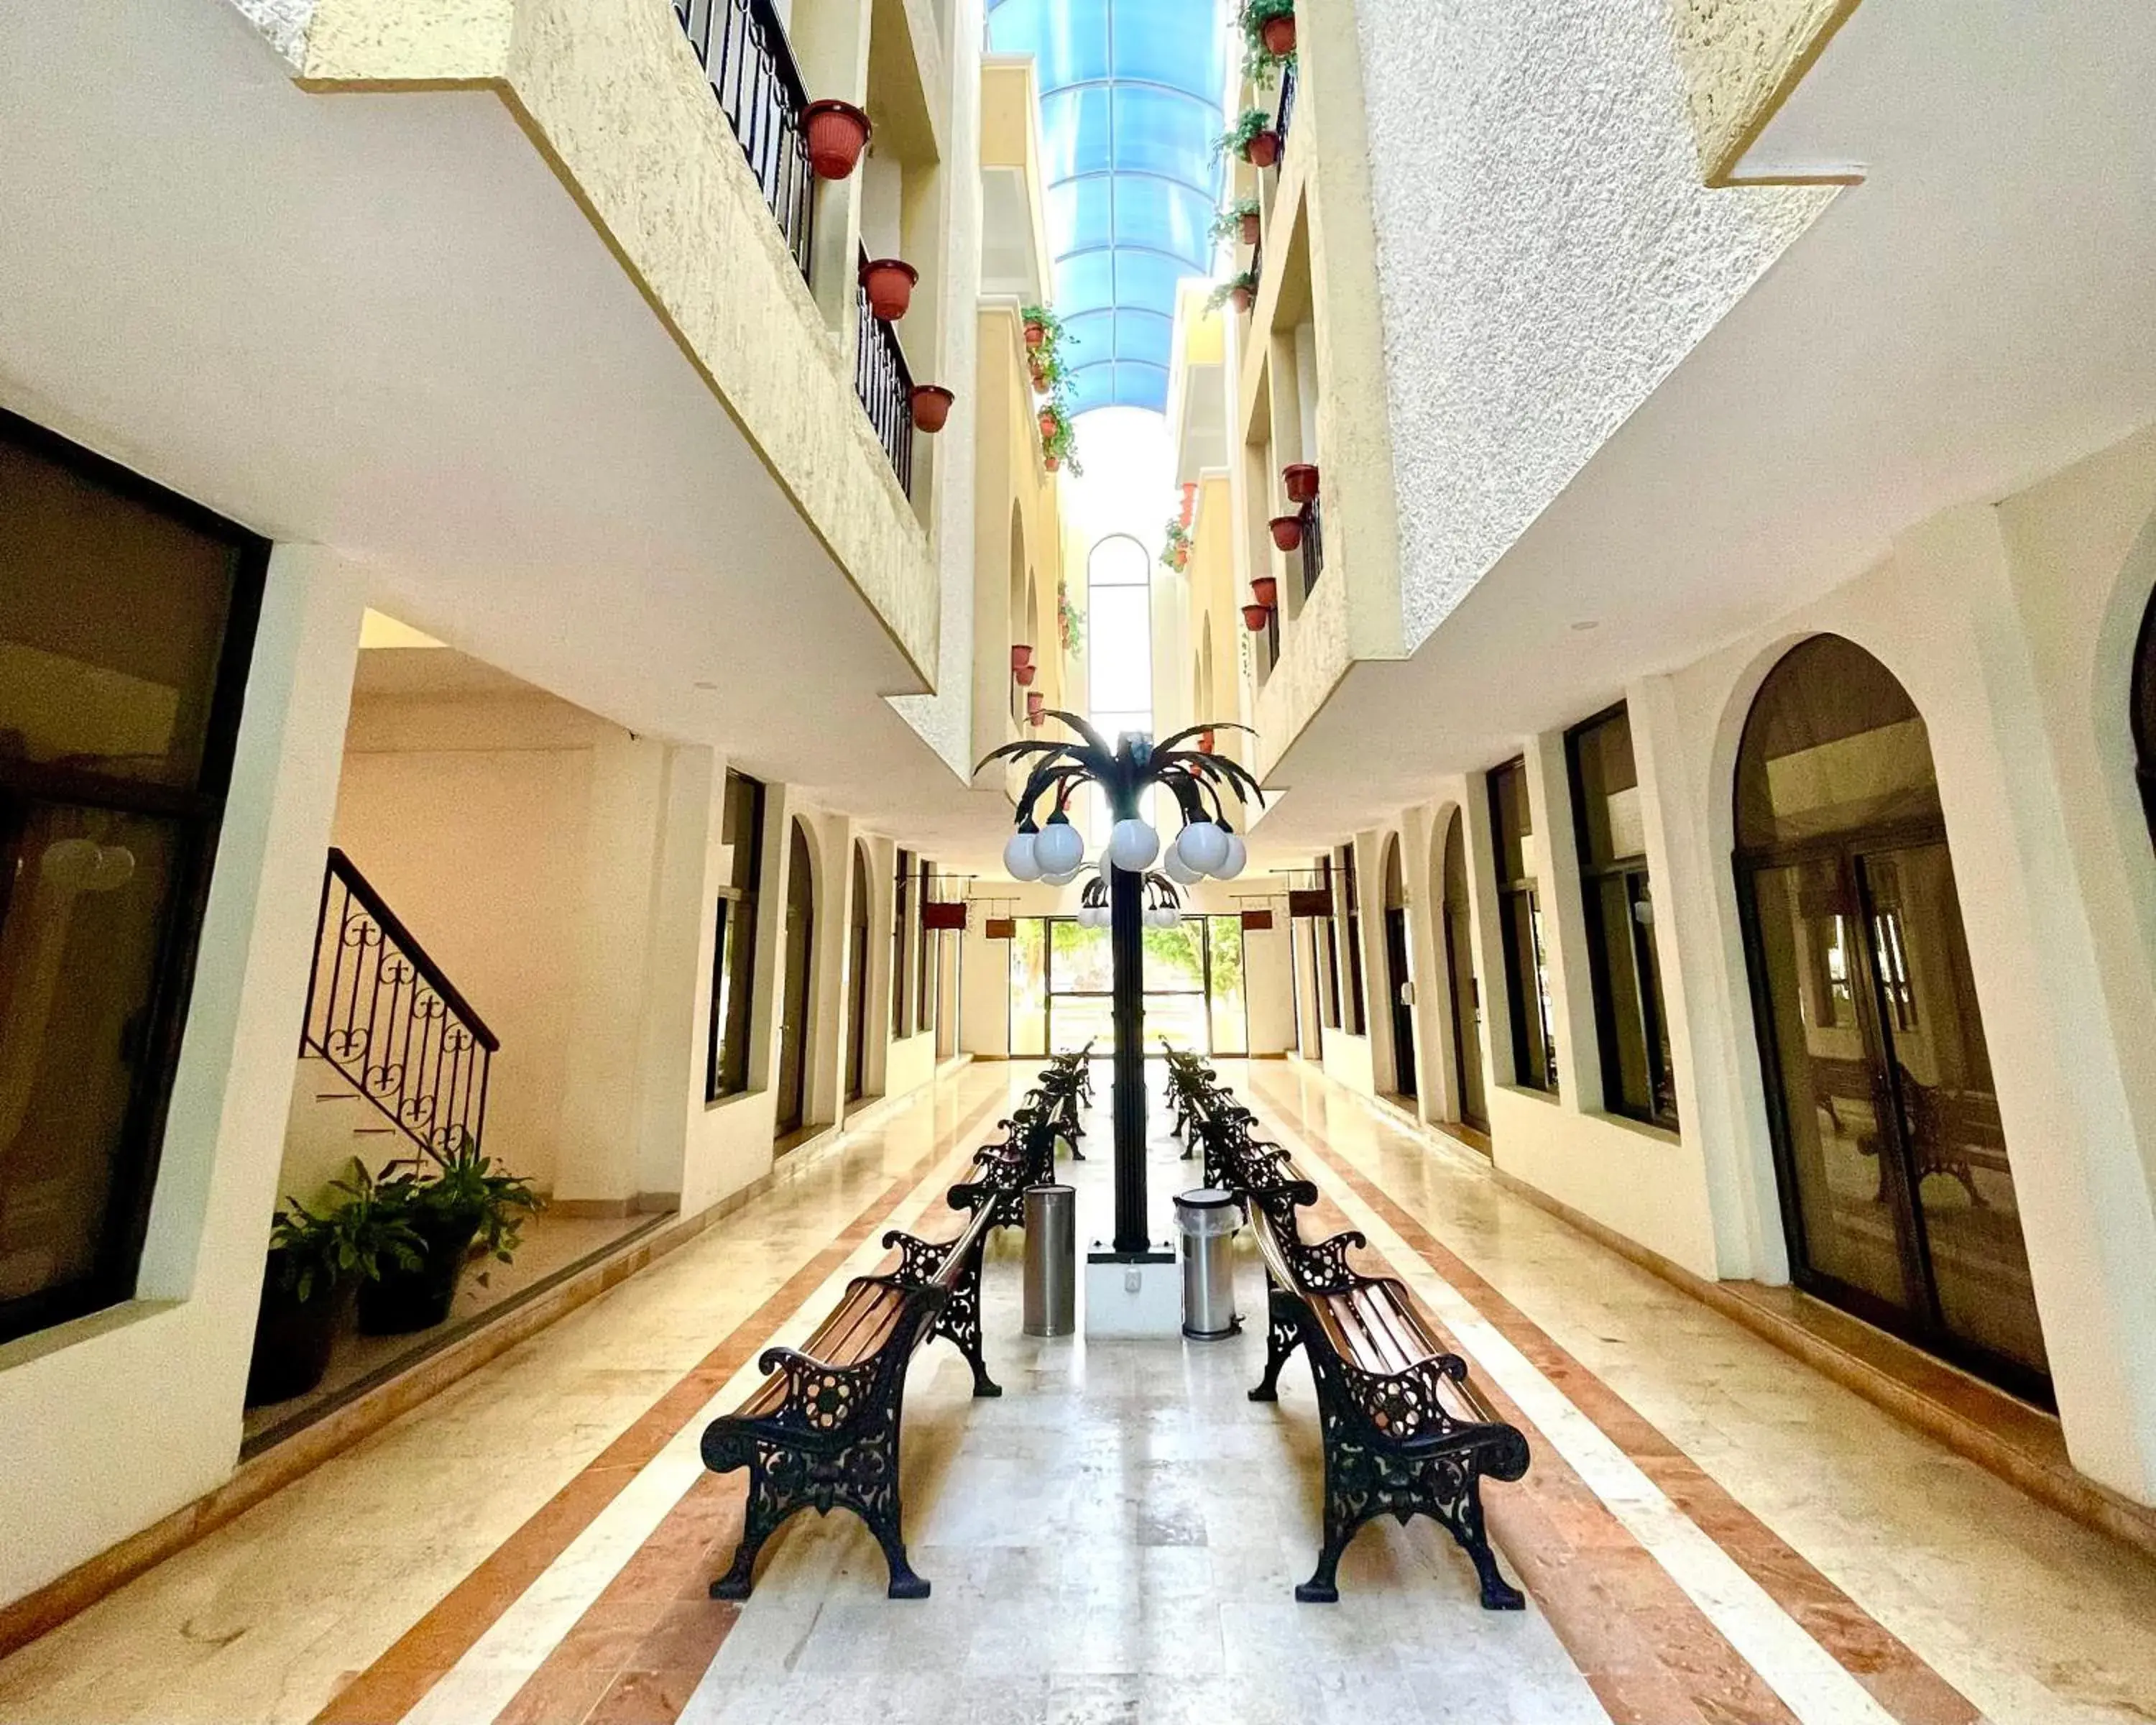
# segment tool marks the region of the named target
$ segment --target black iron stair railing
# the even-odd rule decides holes
[[[422,1150],[445,1152],[466,1137],[476,1143],[483,1130],[491,1060],[500,1045],[498,1039],[344,852],[333,848],[328,853],[301,1041],[301,1054],[321,1056]]]
[[[783,27],[769,0],[673,0],[674,9],[706,73],[804,280],[811,277],[815,185],[798,117],[808,98]]]
[[[858,396],[903,490],[911,496],[913,432],[911,394],[914,382],[893,326],[873,315],[865,289],[857,287],[858,345],[855,381]],[[869,261],[865,249],[860,259],[863,266]]]

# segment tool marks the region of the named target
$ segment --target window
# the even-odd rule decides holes
[[[1554,1095],[1558,1090],[1553,1009],[1548,993],[1538,896],[1528,845],[1532,831],[1525,762],[1517,758],[1489,774],[1489,791],[1496,848],[1496,883],[1513,1052],[1514,1082],[1520,1086]]]
[[[1671,1058],[1654,933],[1654,909],[1645,853],[1644,819],[1628,712],[1620,706],[1573,729],[1567,738],[1604,1099],[1609,1111],[1674,1128],[1677,1123]]]
[[[748,1089],[758,913],[757,899],[763,845],[764,786],[758,781],[729,769],[726,777],[721,839],[730,850],[729,875],[716,901],[706,1100],[715,1101]]]
[[[1326,896],[1327,910],[1322,923],[1325,947],[1324,962],[1319,968],[1322,1021],[1327,1028],[1342,1029],[1341,1000],[1342,997],[1337,916],[1332,858],[1322,858],[1318,863],[1319,885]]]
[[[27,423],[0,413],[0,1341],[127,1299],[133,1294],[200,927],[226,796],[269,547],[264,542]]]
[[[1337,854],[1342,881],[1342,914],[1344,918],[1344,937],[1347,956],[1348,988],[1342,1008],[1347,1033],[1361,1036],[1366,1033],[1365,990],[1359,916],[1359,896],[1353,844],[1340,847]]]
[[[897,853],[893,926],[893,945],[891,967],[891,1033],[894,1040],[904,1040],[913,1034],[910,933],[914,854],[901,848]]]

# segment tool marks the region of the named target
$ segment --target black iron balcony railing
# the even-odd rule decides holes
[[[1301,508],[1301,552],[1302,565],[1303,591],[1306,598],[1314,588],[1323,572],[1324,562],[1320,503],[1315,497]]]
[[[856,368],[856,392],[902,489],[911,496],[913,444],[912,396],[913,380],[893,326],[873,315],[865,289],[857,287],[858,350]],[[864,249],[860,260],[864,266],[869,260]]]
[[[808,99],[783,28],[769,0],[674,0],[675,11],[706,72],[803,277],[810,277],[815,186],[798,117]]]
[[[1274,129],[1278,136],[1283,159],[1291,124],[1297,90],[1296,63],[1291,59],[1281,71],[1279,101]]]
[[[447,1153],[465,1139],[477,1143],[483,1129],[491,1059],[500,1041],[342,850],[328,852],[300,1051],[322,1058],[422,1150]]]

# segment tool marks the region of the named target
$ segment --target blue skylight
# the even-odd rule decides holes
[[[993,51],[1034,55],[1040,80],[1050,241],[1054,254],[1056,310],[1072,334],[1073,413],[1114,405],[1164,410],[1175,285],[1183,277],[1209,274],[1214,250],[1207,233],[1218,199],[1219,171],[1209,148],[1223,125],[1217,100],[1224,74],[1224,41],[1216,0],[990,0],[989,39]]]

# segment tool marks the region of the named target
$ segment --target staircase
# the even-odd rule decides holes
[[[355,1154],[377,1171],[388,1160],[440,1153],[482,1136],[491,1061],[500,1042],[434,959],[344,852],[332,848],[328,854],[286,1142],[287,1189],[306,1194],[341,1172]]]

